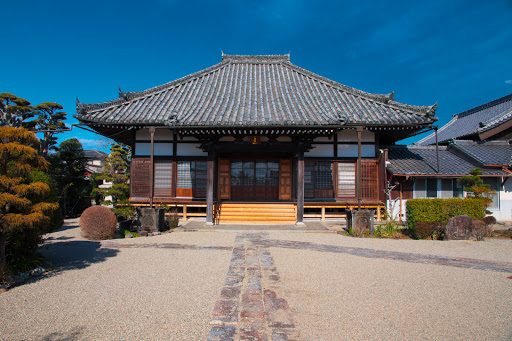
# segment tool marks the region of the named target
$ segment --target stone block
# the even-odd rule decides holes
[[[490,236],[492,233],[492,226],[486,225],[484,221],[480,220],[474,220],[472,226],[472,236],[477,240],[482,240],[486,237]]]
[[[465,215],[462,215],[450,218],[446,226],[444,240],[467,240],[472,237],[473,227],[473,219],[469,216]]]

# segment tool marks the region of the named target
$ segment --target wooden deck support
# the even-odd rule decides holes
[[[297,218],[296,225],[304,225],[303,219],[304,213],[304,147],[303,142],[299,142],[298,149],[298,153],[297,176]]]
[[[361,178],[362,166],[361,161],[362,163],[361,156],[361,143],[363,127],[357,127],[358,148],[357,170],[357,192],[358,210],[362,209],[361,208]]]
[[[214,183],[214,156],[213,143],[210,143],[208,150],[207,169],[207,210],[206,225],[214,225],[213,214],[213,205]]]
[[[150,159],[150,165],[151,169],[150,174],[150,207],[153,207],[154,191],[154,175],[155,171],[154,162],[154,141],[155,127],[150,127],[149,130],[151,142]]]

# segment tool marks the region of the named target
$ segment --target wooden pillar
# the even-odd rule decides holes
[[[213,205],[214,183],[214,156],[213,143],[210,143],[208,150],[207,169],[207,208],[206,225],[214,225],[213,214]]]
[[[304,225],[303,219],[304,211],[304,149],[303,142],[299,142],[298,149],[298,153],[297,176],[297,218],[296,225],[300,226]]]
[[[361,139],[363,128],[364,127],[357,127],[358,146],[358,150],[357,171],[357,192],[358,210],[362,209],[361,208],[361,174],[362,170],[361,159]]]
[[[150,174],[150,207],[153,207],[154,193],[154,170],[155,172],[154,163],[154,141],[155,127],[150,127],[149,130],[151,142],[150,159],[150,165],[151,169]]]

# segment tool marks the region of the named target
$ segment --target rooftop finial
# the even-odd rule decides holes
[[[118,87],[119,93],[119,98],[124,99],[122,100],[127,100],[128,98],[128,97],[127,93],[123,92],[120,87]]]

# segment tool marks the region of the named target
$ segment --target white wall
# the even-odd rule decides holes
[[[172,143],[154,143],[154,155],[157,156],[172,156],[173,154],[173,148]],[[151,143],[142,142],[137,142],[135,148],[135,155],[140,156],[149,156],[151,153]]]
[[[354,144],[339,144],[338,147],[338,157],[358,157],[358,145]],[[375,145],[362,145],[361,148],[361,153],[362,157],[375,157]]]
[[[172,130],[161,128],[156,128],[155,131],[154,139],[155,141],[160,140],[172,140],[173,138],[173,134]],[[136,140],[145,140],[150,141],[150,136],[149,129],[147,128],[145,129],[140,129],[136,131]]]
[[[177,148],[177,155],[180,156],[206,156],[209,154],[198,147],[201,145],[198,143],[178,143]]]
[[[307,157],[333,157],[334,155],[333,144],[311,144],[314,148],[309,151],[303,154]]]
[[[338,133],[338,142],[357,142],[358,140],[357,135],[357,131],[354,129],[346,129],[348,130],[343,130]],[[367,130],[363,130],[361,135],[361,141],[364,142],[375,142],[375,133]]]
[[[500,210],[490,210],[494,213],[492,215],[499,221],[512,221],[512,178],[505,179],[505,183],[503,187],[500,192]]]

